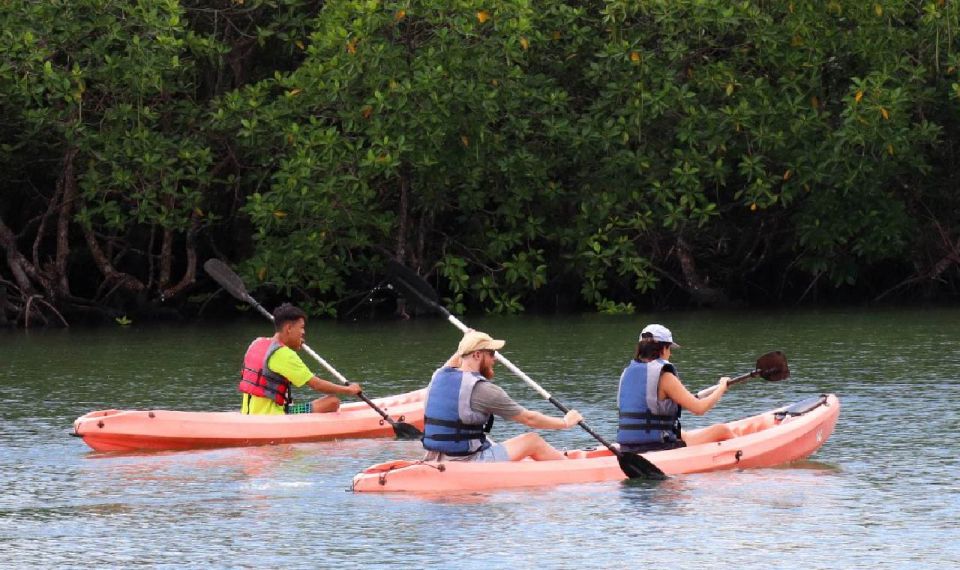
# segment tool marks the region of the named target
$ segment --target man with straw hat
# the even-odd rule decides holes
[[[566,459],[565,454],[551,446],[537,433],[531,431],[498,444],[486,436],[493,424],[493,417],[498,416],[537,429],[568,429],[582,420],[581,413],[571,410],[562,417],[553,417],[521,407],[501,388],[493,383],[495,354],[506,343],[480,331],[469,331],[462,338],[455,354],[434,374],[428,387],[423,445],[427,451],[426,460],[493,461],[515,461],[530,457],[535,460],[551,460]]]

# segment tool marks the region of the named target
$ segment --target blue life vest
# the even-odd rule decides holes
[[[665,369],[676,373],[675,367],[666,360],[658,359],[646,363],[633,360],[624,370],[621,376],[618,395],[619,425],[617,440],[622,445],[634,447],[641,451],[658,449],[667,449],[682,445],[680,438],[680,407],[670,399],[658,400],[658,391],[661,372]]]
[[[493,416],[473,411],[469,404],[473,390],[477,383],[487,381],[479,374],[450,367],[443,367],[435,372],[428,387],[425,408],[425,424],[422,442],[425,449],[453,456],[468,456],[491,447],[485,436],[492,425]]]
[[[238,390],[243,393],[253,396],[267,398],[282,406],[288,406],[292,400],[291,384],[289,380],[269,368],[268,363],[272,355],[284,345],[272,338],[261,337],[254,340],[250,345],[245,355]]]

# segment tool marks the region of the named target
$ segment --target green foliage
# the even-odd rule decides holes
[[[109,227],[120,228],[133,219],[140,222],[157,220],[166,227],[182,227],[183,220],[200,202],[200,189],[209,181],[210,151],[179,126],[198,120],[199,110],[191,104],[193,61],[210,50],[211,42],[194,37],[186,28],[177,2],[143,3],[80,1],[64,3],[24,3],[21,11],[5,14],[3,25],[5,71],[2,84],[7,104],[18,106],[29,134],[51,145],[69,145],[82,149],[81,167],[90,216],[101,216]]]
[[[319,290],[338,287],[337,276],[363,263],[344,254],[396,239],[414,262],[429,267],[432,259],[446,284],[452,309],[478,304],[493,312],[515,312],[555,275],[578,275],[583,299],[604,311],[630,311],[633,298],[658,287],[653,265],[675,266],[668,244],[679,238],[702,244],[757,240],[756,228],[778,225],[777,256],[796,257],[797,267],[840,284],[856,282],[859,267],[902,254],[914,229],[902,182],[930,173],[929,153],[942,131],[916,110],[944,99],[929,79],[929,58],[903,56],[924,47],[903,5],[866,9],[852,2],[825,7],[804,3],[770,6],[689,1],[585,3],[497,2],[331,2],[317,19],[304,62],[297,70],[246,90],[247,104],[229,104],[248,115],[240,121],[260,150],[267,125],[284,125],[273,146],[279,159],[270,191],[272,213],[298,211],[293,219],[273,220],[257,194],[248,209],[260,229],[261,247],[275,242],[283,257],[298,267],[288,278],[301,283],[322,275]],[[301,241],[300,233],[339,224],[344,215],[354,234],[336,236],[345,249],[322,259],[278,245]],[[303,160],[318,159],[312,178],[324,180],[302,188]],[[396,235],[402,217],[414,220],[420,235]],[[331,212],[329,201],[312,201],[338,191],[348,203]],[[922,31],[945,25],[928,15]],[[838,12],[857,25],[839,24]],[[702,260],[711,268],[723,257]],[[358,221],[356,211],[374,212]],[[409,187],[408,203],[399,197]]]
[[[434,277],[452,311],[519,312],[542,299],[573,291],[581,303],[603,312],[624,313],[679,286],[690,294],[712,287],[732,295],[803,296],[807,285],[870,288],[870,275],[893,262],[912,272],[911,252],[922,249],[927,267],[947,255],[957,221],[950,138],[957,129],[960,57],[955,51],[960,8],[947,2],[780,2],[680,0],[559,2],[542,0],[347,0],[317,3],[302,0],[132,3],[83,1],[67,3],[6,3],[0,10],[0,118],[6,125],[2,143],[11,167],[31,153],[54,158],[75,147],[82,200],[77,210],[80,221],[105,237],[143,251],[154,228],[181,235],[227,230],[211,239],[244,260],[244,278],[306,304],[314,313],[329,314],[388,253]]]
[[[98,273],[108,281],[119,277],[112,264],[130,265],[134,274],[119,281],[160,295],[172,286],[173,243],[201,229],[215,217],[207,214],[214,156],[204,137],[204,107],[196,98],[197,62],[216,54],[215,42],[192,33],[179,2],[124,2],[81,0],[69,2],[6,2],[0,10],[0,61],[0,109],[17,126],[6,133],[22,151],[13,171],[32,179],[38,186],[55,186],[62,195],[47,191],[51,207],[67,208],[89,237],[83,244],[97,243],[105,252],[97,265],[73,273],[83,281]],[[138,260],[116,255],[133,249]]]

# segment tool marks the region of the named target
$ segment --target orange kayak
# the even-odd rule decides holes
[[[334,413],[278,415],[245,415],[238,412],[196,412],[157,410],[106,410],[90,412],[74,421],[74,435],[83,438],[85,444],[98,451],[173,450],[220,447],[243,446],[350,438],[394,437],[394,429],[365,402],[342,403],[340,410]],[[373,400],[376,405],[397,421],[409,423],[423,430],[425,389]]]
[[[771,467],[807,458],[823,445],[832,433],[840,412],[840,402],[834,394],[815,397],[758,415],[727,423],[736,436],[729,440],[664,451],[650,452],[642,454],[668,475],[672,475],[720,470]],[[385,492],[442,493],[462,491],[470,492],[504,488],[623,480],[625,476],[613,454],[604,447],[570,454],[579,458],[560,461],[474,462],[458,462],[394,461],[371,466],[353,478],[353,490],[357,492]]]

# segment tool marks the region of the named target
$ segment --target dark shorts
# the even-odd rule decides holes
[[[669,442],[656,442],[648,444],[631,445],[627,444],[620,444],[620,451],[641,453],[674,449],[686,447],[686,443],[681,440]]]

